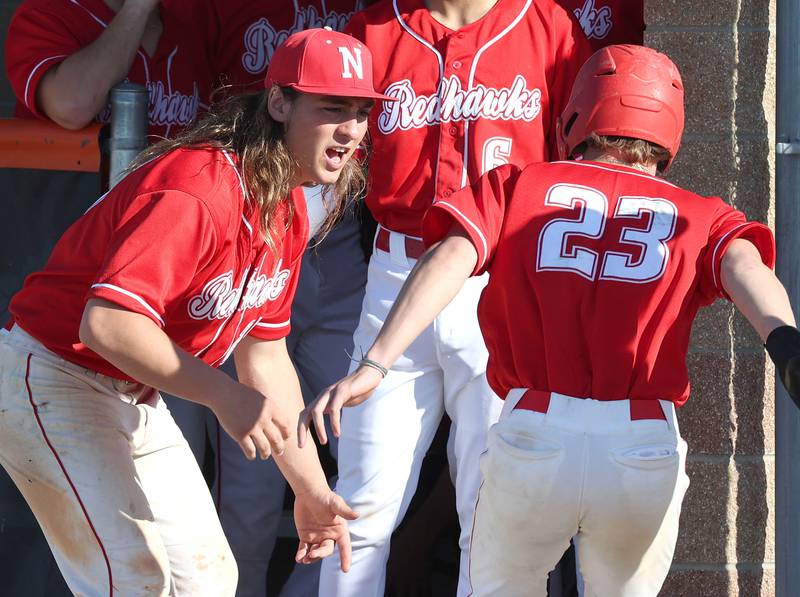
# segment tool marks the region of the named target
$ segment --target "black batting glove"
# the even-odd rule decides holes
[[[767,351],[776,368],[776,373],[797,407],[800,408],[800,331],[792,326],[782,326],[772,330],[767,339],[765,345]]]

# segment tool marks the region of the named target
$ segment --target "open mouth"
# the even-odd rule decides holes
[[[341,166],[344,162],[346,158],[348,152],[346,148],[340,147],[334,147],[328,148],[325,152],[326,156],[332,165],[337,167]]]

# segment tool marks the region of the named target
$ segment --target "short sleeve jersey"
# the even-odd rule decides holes
[[[117,378],[130,379],[79,341],[78,329],[87,299],[100,298],[152,319],[179,346],[214,367],[221,364],[245,335],[272,341],[288,335],[291,304],[297,283],[301,257],[308,239],[308,225],[302,188],[295,189],[273,218],[277,250],[266,244],[258,212],[244,196],[244,188],[232,154],[209,149],[177,149],[134,170],[76,221],[58,242],[44,269],[29,276],[8,307],[16,323],[54,352],[69,361]]]
[[[159,4],[163,31],[154,55],[149,55],[139,47],[127,77],[128,81],[145,85],[149,94],[149,134],[168,137],[194,122],[208,106],[211,83],[211,72],[206,60],[205,41],[197,32],[198,26],[191,17],[196,12],[190,0],[167,0]],[[5,47],[6,71],[17,100],[14,116],[47,118],[37,106],[36,95],[39,84],[45,73],[71,55],[94,42],[105,30],[116,14],[101,0],[27,0],[19,6],[10,24]],[[107,123],[110,118],[110,105],[95,117],[98,122]]]
[[[567,10],[574,15],[594,50],[613,44],[628,44],[643,45],[645,25],[644,18],[644,0],[556,0]]]
[[[744,215],[717,198],[705,198],[679,188],[663,180],[626,167],[589,162],[560,162],[532,165],[521,171],[509,165],[496,169],[471,186],[435,204],[425,218],[425,241],[431,243],[445,235],[455,221],[468,233],[479,255],[476,273],[488,270],[491,276],[478,306],[479,320],[489,353],[487,377],[498,396],[505,396],[511,388],[526,388],[600,400],[631,399],[665,399],[681,405],[690,395],[686,359],[692,322],[699,308],[725,296],[720,279],[721,260],[732,239],[743,238],[754,243],[768,267],[775,263],[774,237],[765,225],[747,221]]]
[[[494,167],[507,163],[519,165],[550,159],[555,153],[554,124],[567,100],[575,74],[591,51],[574,18],[552,0],[500,0],[480,19],[456,31],[439,24],[421,0],[394,0],[381,2],[354,16],[346,30],[366,44],[372,52],[375,88],[399,101],[378,103],[370,118],[372,153],[370,159],[370,189],[365,201],[378,222],[389,229],[420,237],[422,217],[436,196],[446,197]]]
[[[209,34],[211,60],[215,73],[221,76],[223,82],[233,85],[235,90],[248,89],[257,90],[262,88],[268,65],[276,48],[293,33],[312,28],[330,27],[335,30],[342,30],[354,13],[363,8],[364,2],[360,0],[210,0],[208,4],[211,11],[211,30]]]

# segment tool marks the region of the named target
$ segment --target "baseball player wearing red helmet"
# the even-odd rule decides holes
[[[309,230],[300,184],[321,183],[333,186],[339,198],[361,179],[359,164],[349,161],[366,132],[368,114],[375,99],[369,50],[351,37],[318,28],[290,37],[277,51],[264,92],[229,99],[197,127],[147,150],[132,172],[90,208],[60,239],[44,269],[30,276],[10,305],[15,325],[0,339],[0,431],[5,441],[0,461],[34,511],[69,587],[75,594],[234,595],[237,570],[198,466],[155,387],[209,407],[249,458],[274,456],[296,492],[295,513],[300,543],[296,559],[307,563],[329,554],[338,540],[344,569],[350,560],[346,519],[357,515],[329,489],[314,450],[296,449],[290,422],[303,405],[297,378],[285,349],[290,307]],[[241,384],[214,368],[233,353]]]
[[[796,401],[800,401],[800,337],[785,290],[771,271],[775,253],[771,231],[718,199],[701,197],[656,177],[676,156],[684,125],[683,88],[678,70],[666,56],[648,48],[621,45],[598,50],[580,70],[570,99],[560,118],[560,163],[499,167],[453,195],[438,198],[424,219],[424,240],[431,247],[408,280],[361,367],[329,391],[301,420],[319,425],[325,410],[337,421],[340,408],[367,400],[382,379],[382,374],[458,291],[470,275],[492,274],[479,306],[479,318],[489,352],[488,377],[492,388],[505,399],[501,419],[490,431],[487,451],[481,459],[482,483],[475,515],[470,562],[472,596],[545,596],[546,576],[574,535],[587,595],[631,597],[656,596],[668,572],[676,543],[681,502],[689,481],[684,471],[686,445],[679,433],[675,411],[690,395],[686,361],[691,325],[699,308],[719,298],[731,299],[765,341],[781,377]]]
[[[354,335],[356,356],[371,345],[400,289],[422,251],[422,218],[435,196],[446,197],[491,168],[505,163],[522,164],[549,159],[555,153],[555,120],[566,101],[574,75],[590,50],[574,18],[551,0],[444,0],[391,0],[378,3],[355,15],[346,29],[373,51],[376,87],[399,101],[378,105],[371,115],[370,182],[365,202],[380,225],[370,263],[361,319]],[[459,295],[394,366],[371,401],[347,412],[339,441],[337,492],[369,514],[351,527],[354,561],[349,575],[339,575],[335,561],[323,561],[319,594],[358,597],[383,595],[391,534],[403,518],[417,485],[422,461],[445,411],[452,420],[448,453],[461,529],[459,595],[465,596],[469,535],[479,483],[478,457],[484,449],[488,428],[499,416],[501,403],[488,386],[485,375],[487,353],[477,324],[476,305],[487,276],[470,279]]]

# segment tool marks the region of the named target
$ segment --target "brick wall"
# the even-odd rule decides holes
[[[756,596],[774,595],[774,399],[772,370],[768,367],[760,341],[747,322],[726,303],[720,303],[702,312],[694,329],[689,360],[693,389],[691,398],[678,417],[690,450],[687,467],[691,480],[681,521],[681,532],[672,571],[661,595]],[[668,178],[704,195],[720,195],[754,219],[774,224],[774,198],[775,0],[708,0],[700,3],[675,0],[648,0],[646,7],[646,44],[669,54],[680,67],[686,88],[687,118],[683,146]]]

